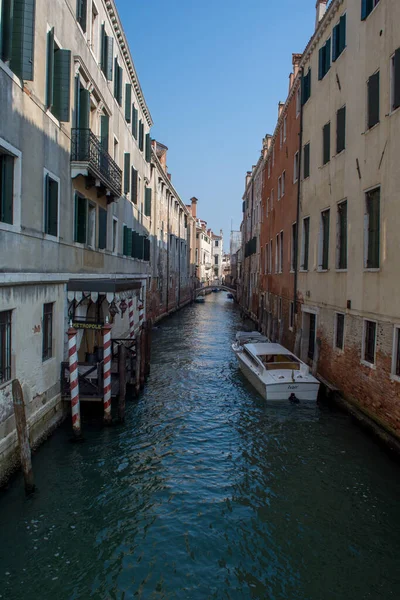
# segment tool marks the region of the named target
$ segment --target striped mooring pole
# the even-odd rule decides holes
[[[134,323],[134,314],[133,301],[133,297],[130,297],[128,301],[129,318],[130,334],[130,338],[133,339],[135,338]]]
[[[81,438],[81,424],[80,407],[79,390],[78,367],[77,344],[77,332],[75,328],[73,328],[72,323],[67,333],[68,337],[69,360],[70,380],[71,408],[72,416],[72,424],[74,436],[77,438]]]
[[[139,326],[141,329],[143,325],[144,315],[144,306],[142,301],[138,301],[140,302],[138,307],[139,311]]]
[[[108,321],[108,316],[106,322],[103,328],[104,363],[104,423],[108,425],[112,423],[111,406],[111,332],[112,328]]]

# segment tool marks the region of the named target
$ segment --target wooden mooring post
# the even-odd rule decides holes
[[[126,391],[126,347],[122,342],[119,346],[118,354],[119,366],[119,394],[118,411],[119,421],[124,423],[125,419]]]
[[[146,357],[147,341],[148,332],[147,323],[144,323],[142,328],[141,339],[141,350],[140,373],[140,388],[143,389],[145,384]]]
[[[22,467],[25,485],[25,490],[26,494],[31,494],[35,489],[31,457],[31,451],[27,427],[23,392],[19,381],[16,378],[12,383],[12,391],[13,401],[15,420],[19,444],[21,465]]]
[[[136,337],[136,350],[135,373],[135,395],[138,396],[140,391],[140,377],[141,355],[141,341],[142,331],[141,333],[140,329]]]

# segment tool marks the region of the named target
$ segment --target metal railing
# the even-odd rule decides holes
[[[112,193],[116,197],[120,197],[122,193],[122,171],[103,146],[99,138],[89,129],[72,129],[71,161],[88,163],[88,169],[92,175],[99,179]]]

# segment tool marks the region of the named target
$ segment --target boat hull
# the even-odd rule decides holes
[[[319,383],[311,382],[287,382],[266,384],[260,378],[260,374],[255,367],[251,367],[242,357],[241,352],[234,350],[238,359],[240,368],[243,374],[262,397],[268,402],[296,401],[305,402],[316,402],[318,397]]]

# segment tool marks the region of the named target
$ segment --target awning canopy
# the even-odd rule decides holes
[[[100,294],[105,294],[112,293],[117,294],[121,292],[140,290],[142,286],[141,280],[131,279],[121,279],[117,280],[105,279],[78,279],[76,280],[70,280],[67,284],[67,292],[81,292],[85,293],[96,292]]]

